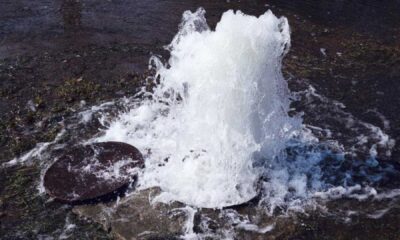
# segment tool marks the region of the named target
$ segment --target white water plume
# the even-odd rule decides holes
[[[140,178],[140,187],[160,186],[164,192],[157,198],[162,201],[177,200],[194,206],[216,208],[245,202],[257,195],[260,172],[254,165],[255,162],[268,161],[280,155],[289,137],[300,125],[300,120],[288,117],[289,103],[289,92],[281,71],[281,62],[290,45],[289,27],[286,18],[277,18],[270,10],[259,17],[246,15],[239,11],[226,11],[214,31],[210,30],[204,17],[205,11],[201,8],[193,13],[189,11],[184,13],[179,32],[168,47],[171,55],[168,64],[163,65],[158,58],[152,57],[151,61],[157,68],[157,73],[153,80],[158,83],[152,92],[146,92],[147,100],[143,101],[111,123],[104,136],[96,141],[123,141],[138,147],[143,153],[148,152],[145,171]]]

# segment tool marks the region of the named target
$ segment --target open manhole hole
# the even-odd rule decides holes
[[[44,186],[48,194],[56,199],[70,203],[80,201],[84,201],[97,198],[111,193],[127,185],[132,182],[137,174],[138,168],[144,168],[144,163],[142,155],[139,150],[129,144],[118,142],[101,142],[72,148],[59,158],[46,172],[44,178]]]

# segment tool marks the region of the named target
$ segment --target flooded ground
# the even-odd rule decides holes
[[[400,71],[400,1],[332,1],[328,2],[310,1],[190,1],[167,0],[131,1],[124,0],[104,1],[67,0],[61,1],[6,1],[0,2],[0,162],[6,162],[33,148],[38,142],[51,142],[65,125],[64,121],[85,107],[125,96],[133,96],[146,81],[148,60],[152,53],[168,57],[163,46],[169,43],[177,31],[184,10],[195,10],[201,6],[205,8],[208,22],[213,29],[223,12],[229,9],[239,9],[248,14],[259,15],[270,9],[277,15],[287,16],[292,32],[292,47],[284,62],[283,70],[292,91],[301,91],[313,86],[319,94],[346,106],[346,111],[362,121],[379,127],[396,142],[400,142],[400,121],[397,116],[400,111],[399,85]],[[81,220],[71,212],[72,206],[62,204],[37,194],[37,183],[41,174],[38,162],[0,169],[0,239],[111,239],[115,234],[95,223]],[[328,203],[326,208],[335,209],[344,214],[329,215],[317,211],[300,214],[294,219],[282,220],[270,234],[256,236],[260,239],[393,239],[400,238],[398,223],[400,219],[399,200],[389,200],[391,208],[380,215],[375,214],[389,203],[361,202],[357,200],[342,198]],[[313,126],[322,122],[334,127],[318,102],[306,102],[294,103],[296,109],[305,111],[304,122]],[[400,149],[396,143],[389,156],[379,153],[380,160],[397,168],[400,164]],[[391,189],[398,188],[400,183],[394,177],[380,183],[379,187]],[[346,222],[348,210],[366,209],[372,214],[356,215]],[[352,134],[337,124],[338,131],[345,136],[334,136],[345,141]],[[236,239],[257,239],[252,235],[240,233]],[[98,125],[87,131],[96,132]],[[236,211],[249,211],[239,207]]]

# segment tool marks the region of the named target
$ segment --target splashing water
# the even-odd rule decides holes
[[[189,205],[174,210],[183,212],[188,216],[182,231],[182,239],[235,239],[237,233],[244,231],[265,234],[280,228],[276,215],[285,216],[289,213],[307,212],[321,207],[321,213],[333,214],[338,220],[352,221],[352,216],[379,219],[393,208],[399,208],[396,202],[400,197],[399,165],[392,162],[390,158],[396,142],[384,132],[390,129],[389,121],[377,111],[373,110],[383,123],[383,129],[367,122],[362,121],[347,111],[345,105],[321,95],[305,80],[301,78],[301,91],[291,94],[281,72],[281,61],[290,46],[289,27],[286,18],[277,18],[269,11],[257,18],[238,12],[229,11],[224,13],[214,32],[207,26],[204,9],[193,12],[185,11],[179,31],[167,48],[172,56],[165,65],[160,58],[153,56],[149,61],[156,71],[155,76],[148,79],[154,87],[150,92],[144,88],[136,97],[118,99],[88,108],[62,121],[64,127],[53,141],[39,144],[33,149],[22,156],[5,163],[0,167],[8,167],[17,164],[32,164],[34,160],[39,160],[42,171],[38,188],[40,195],[45,193],[43,181],[45,171],[67,147],[87,142],[120,141],[134,145],[145,155],[146,167],[139,175],[139,190],[159,186],[163,193],[150,201],[180,201]],[[230,208],[208,212],[198,208],[218,208],[247,202],[258,194],[257,205],[249,204],[244,206],[245,210],[240,212]],[[97,174],[105,179],[125,177],[120,171],[124,161]],[[288,116],[290,98],[296,101],[307,117],[304,125],[301,118]],[[75,225],[70,223],[68,217],[60,238],[68,237]],[[338,200],[355,200],[343,207],[339,203],[332,206],[323,203]],[[106,129],[98,136],[98,120]],[[104,210],[112,211],[120,204],[118,199],[115,205]]]
[[[40,144],[23,156],[12,160],[3,165],[28,164],[38,158],[44,172],[55,159],[52,154],[67,146],[64,134],[73,137],[67,141],[69,145],[80,143],[88,136],[93,136],[90,125],[92,120],[99,121],[107,129],[87,141],[123,141],[138,147],[145,156],[147,166],[139,175],[139,188],[161,187],[164,192],[153,200],[168,202],[180,201],[195,207],[219,208],[245,202],[260,194],[258,204],[264,209],[266,214],[297,212],[318,206],[318,202],[345,197],[363,201],[372,198],[376,200],[396,198],[400,196],[397,165],[381,159],[390,157],[396,142],[380,128],[357,118],[345,110],[344,104],[322,96],[309,84],[302,81],[305,90],[290,94],[281,72],[281,62],[290,45],[289,27],[286,18],[276,18],[270,11],[257,18],[238,12],[228,11],[222,17],[215,31],[211,31],[206,22],[203,8],[194,13],[185,12],[179,32],[167,48],[171,54],[168,64],[163,64],[160,58],[152,57],[149,62],[156,68],[156,75],[148,79],[155,87],[150,91],[143,90],[136,96],[102,104],[83,111],[72,117],[54,141]],[[318,119],[315,125],[303,124],[300,117],[288,117],[290,98],[295,100],[309,119]],[[38,189],[44,193],[42,180]],[[385,131],[389,123],[384,121]],[[83,132],[86,127],[89,134]]]
[[[193,12],[186,11],[178,33],[167,47],[171,56],[165,65],[160,58],[153,56],[149,61],[156,72],[155,76],[147,79],[154,88],[147,92],[148,85],[136,96],[116,100],[86,109],[66,120],[63,129],[52,142],[41,143],[24,155],[5,163],[4,167],[20,164],[30,164],[34,160],[40,160],[42,171],[39,192],[44,194],[43,173],[57,158],[63,148],[87,142],[120,141],[134,145],[144,154],[146,167],[139,175],[138,190],[159,186],[163,192],[150,201],[178,201],[191,205],[179,209],[187,214],[187,221],[183,227],[182,239],[205,239],[212,236],[221,239],[234,239],[237,231],[247,231],[262,234],[275,230],[275,215],[303,212],[320,207],[323,211],[328,210],[323,202],[344,198],[357,200],[364,203],[371,199],[374,204],[381,203],[378,208],[364,209],[363,205],[353,206],[351,211],[344,208],[332,209],[335,216],[348,220],[354,215],[363,215],[375,219],[386,214],[400,195],[397,165],[383,161],[380,157],[390,157],[396,142],[380,128],[357,118],[346,110],[345,105],[319,94],[313,86],[301,80],[303,91],[290,93],[281,72],[281,62],[290,46],[289,27],[286,18],[277,18],[269,11],[257,18],[233,11],[224,13],[214,32],[207,26],[204,9]],[[230,208],[219,210],[217,216],[198,208],[219,208],[246,202],[258,195],[258,206],[246,205],[248,212],[239,213]],[[289,117],[288,112],[292,99],[305,113],[307,124],[303,124],[299,116]],[[105,178],[121,177],[118,165],[99,173]],[[93,132],[94,127],[98,132],[98,121],[105,128],[100,137]],[[390,127],[389,122],[381,115],[385,130]],[[195,231],[195,224],[201,231]]]
[[[259,17],[249,16],[239,12],[227,11],[223,15],[215,31],[211,31],[206,22],[203,8],[193,13],[185,11],[180,30],[168,47],[171,55],[168,63],[165,67],[158,58],[154,57],[150,60],[157,68],[157,73],[153,81],[160,81],[151,93],[146,93],[150,100],[146,100],[139,106],[120,116],[118,120],[111,123],[107,133],[97,141],[116,140],[131,143],[143,151],[147,148],[152,150],[146,161],[146,169],[141,179],[142,186],[160,186],[164,192],[158,199],[165,201],[176,200],[199,207],[221,207],[245,202],[253,198],[257,193],[257,183],[261,172],[252,165],[258,161],[267,161],[280,155],[289,137],[300,125],[298,119],[290,118],[287,113],[289,108],[289,91],[281,73],[281,61],[290,44],[289,27],[286,18],[277,18],[269,11]]]

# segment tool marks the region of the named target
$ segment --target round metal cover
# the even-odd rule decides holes
[[[55,162],[46,172],[44,176],[44,186],[48,194],[57,199],[68,202],[82,201],[97,198],[112,192],[124,186],[133,181],[133,177],[136,176],[138,169],[144,167],[144,163],[142,155],[136,148],[128,144],[120,142],[102,142],[83,146],[75,147],[68,151]]]

